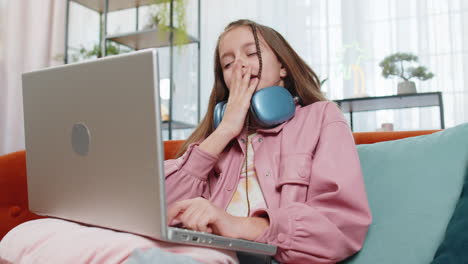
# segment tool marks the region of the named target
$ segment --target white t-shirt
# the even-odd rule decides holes
[[[241,171],[240,179],[236,190],[226,210],[230,215],[238,216],[247,217],[248,211],[247,199],[246,190],[246,179],[248,180],[248,190],[250,205],[250,211],[252,212],[258,208],[266,208],[266,204],[263,195],[262,191],[259,184],[257,175],[255,170],[254,161],[254,153],[252,145],[252,138],[257,134],[252,134],[248,136],[247,157],[247,168],[248,177],[246,178],[245,174],[245,160],[243,163],[243,168]]]

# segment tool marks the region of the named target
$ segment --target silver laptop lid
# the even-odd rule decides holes
[[[160,126],[160,113],[157,54],[156,50],[152,49],[75,64],[71,64],[23,74],[23,89],[25,124],[27,174],[29,202],[30,210],[38,214],[52,216],[89,224],[122,230],[162,239],[167,237],[163,172],[163,150]]]

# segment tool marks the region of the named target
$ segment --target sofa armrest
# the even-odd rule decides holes
[[[20,151],[1,156],[0,157],[0,240],[12,229],[16,226],[24,222],[42,217],[32,213],[29,210],[26,177],[26,170],[25,151]]]

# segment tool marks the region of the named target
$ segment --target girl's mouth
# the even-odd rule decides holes
[[[249,83],[249,87],[252,83],[253,85],[253,82],[258,81],[256,82],[260,81],[258,80],[258,76],[254,75],[251,75],[250,82]],[[258,87],[258,83],[257,84]]]

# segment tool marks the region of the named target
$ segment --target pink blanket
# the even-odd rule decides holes
[[[135,249],[147,249],[155,247],[171,252],[188,256],[202,263],[218,263],[233,264],[238,262],[235,252],[192,246],[185,246],[156,241],[128,233],[117,232],[105,229],[85,226],[67,221],[55,219],[41,219],[27,222],[11,230],[0,243],[0,264],[21,263],[46,263],[50,264],[59,263],[84,263],[88,264],[107,263],[124,263]]]

